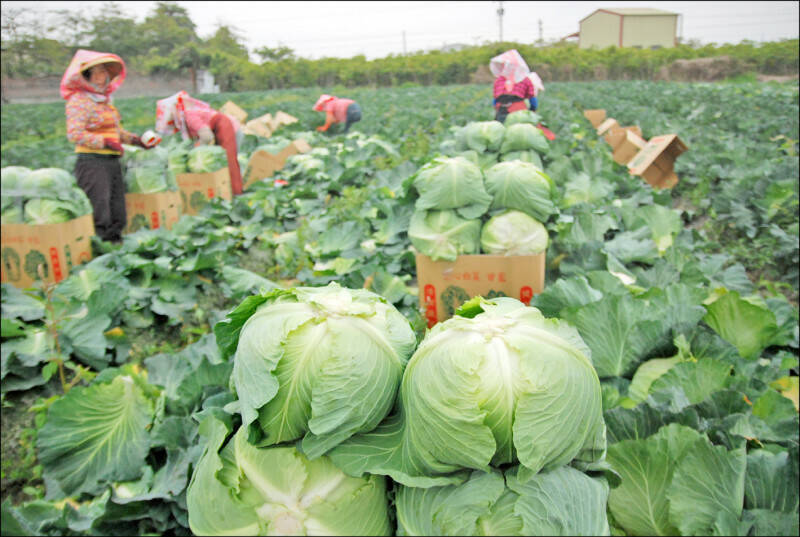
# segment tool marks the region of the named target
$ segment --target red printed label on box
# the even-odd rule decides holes
[[[159,217],[157,211],[152,211],[151,214],[151,229],[157,229],[160,227],[159,224]]]
[[[437,320],[436,294],[435,287],[429,284],[424,286],[425,316],[427,320],[428,329],[432,327],[436,324]]]
[[[51,264],[53,269],[53,273],[55,282],[60,282],[63,278],[63,273],[61,268],[57,249],[54,247],[50,247],[49,249]]]
[[[524,303],[527,307],[528,306],[533,295],[533,289],[529,286],[523,286],[520,290],[520,301]]]
[[[211,187],[210,186],[207,190],[207,195],[208,199],[212,199],[214,196],[214,189]]]

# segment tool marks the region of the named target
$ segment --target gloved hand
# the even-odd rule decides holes
[[[319,126],[315,129],[320,132],[324,132],[327,131],[328,127],[324,125],[323,126]]]
[[[131,144],[142,148],[145,149],[149,149],[153,146],[149,146],[145,144],[144,143],[139,136],[133,135],[132,139]]]
[[[530,97],[529,102],[531,111],[536,111],[536,110],[538,106],[538,101],[537,97]]]
[[[104,148],[119,152],[121,156],[125,152],[119,141],[111,138],[103,138],[104,144]]]

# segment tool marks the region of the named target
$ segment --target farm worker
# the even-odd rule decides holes
[[[233,117],[213,109],[210,105],[197,99],[192,98],[185,91],[181,91],[171,97],[157,102],[156,119],[156,130],[163,134],[168,134],[180,132],[184,140],[190,139],[195,141],[195,145],[211,145],[215,143],[225,149],[227,158],[232,190],[234,195],[242,195],[243,188],[242,177],[237,155],[239,142],[243,134],[240,123]]]
[[[361,108],[357,103],[350,99],[342,98],[338,98],[334,96],[322,94],[313,107],[313,111],[325,111],[326,115],[326,121],[324,125],[317,127],[317,131],[323,132],[327,131],[332,124],[337,123],[344,122],[345,126],[342,132],[347,133],[351,124],[360,121],[361,117]]]
[[[524,100],[529,100],[531,110],[536,111],[538,103],[537,95],[539,90],[529,76],[531,73],[526,63],[517,50],[512,49],[490,59],[490,71],[496,76],[493,91],[493,105],[496,109],[496,120],[504,122],[508,114],[521,110],[528,110]],[[540,78],[536,75],[535,79],[538,80],[538,86],[543,89]]]
[[[119,112],[111,102],[111,95],[124,81],[126,74],[125,64],[118,55],[79,49],[73,57],[60,82],[60,94],[66,101],[66,128],[68,140],[75,145],[77,156],[74,172],[78,185],[86,194],[92,204],[95,232],[101,240],[115,242],[121,242],[121,234],[126,225],[125,188],[120,161],[123,150],[121,143],[134,145],[147,149],[151,147],[142,142],[140,137],[123,129]]]

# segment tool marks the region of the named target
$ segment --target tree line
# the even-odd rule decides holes
[[[437,50],[408,54],[395,54],[372,60],[363,57],[308,59],[300,57],[289,47],[262,47],[249,51],[236,29],[221,24],[209,38],[200,38],[186,9],[173,2],[158,2],[150,14],[141,22],[127,16],[117,2],[106,2],[88,13],[54,10],[46,20],[33,19],[22,9],[11,6],[2,11],[2,77],[20,78],[61,75],[76,49],[83,48],[119,54],[130,69],[143,74],[189,74],[194,81],[200,69],[211,71],[222,91],[229,92],[299,87],[428,85],[460,84],[485,81],[475,78],[481,69],[485,70],[490,58],[514,47],[546,81],[585,81],[599,79],[654,79],[660,69],[678,60],[727,56],[732,60],[732,75],[754,72],[779,75],[798,73],[798,39],[764,43],[714,44],[682,43],[675,47],[652,50],[631,48],[580,49],[575,42],[535,43],[495,42],[446,52]]]

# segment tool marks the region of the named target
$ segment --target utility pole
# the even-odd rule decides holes
[[[543,41],[543,27],[542,20],[540,19],[538,19],[539,39],[538,39],[541,44]]]
[[[403,52],[404,57],[406,54],[406,34],[405,30],[403,30],[402,34]]]
[[[502,42],[503,40],[503,32],[502,19],[504,12],[503,6],[503,2],[499,0],[499,7],[497,11],[498,18],[499,22],[499,41]]]

